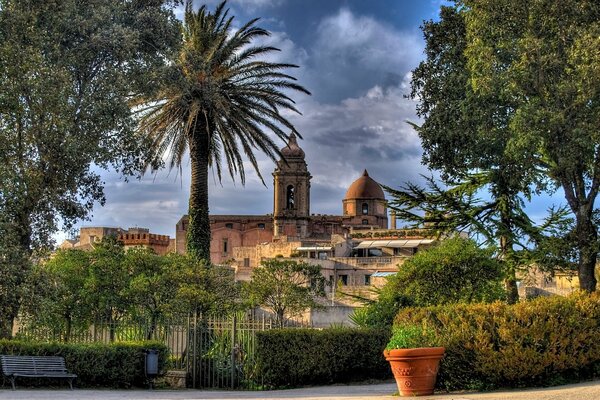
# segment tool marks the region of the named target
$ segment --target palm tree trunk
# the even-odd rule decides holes
[[[210,229],[208,195],[208,178],[209,156],[209,137],[204,127],[199,127],[189,136],[189,140],[191,171],[191,184],[189,202],[189,226],[187,232],[187,253],[199,260],[206,260],[206,265],[210,265]]]

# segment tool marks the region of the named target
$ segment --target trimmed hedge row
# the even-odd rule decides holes
[[[145,342],[135,342],[104,344],[79,344],[43,343],[12,340],[0,340],[0,354],[23,355],[34,355],[47,356],[54,355],[64,357],[68,370],[78,375],[75,385],[82,386],[124,387],[144,386],[146,380],[145,375],[144,350],[150,348],[159,350],[159,369],[164,368],[169,352],[167,347],[163,343],[153,341]]]
[[[396,316],[395,323],[422,323],[434,328],[437,342],[446,347],[446,355],[440,366],[437,387],[448,390],[465,389],[487,389],[499,387],[544,386],[563,383],[590,378],[600,372],[600,295],[577,294],[566,298],[557,296],[522,302],[512,306],[500,303],[486,304],[466,304],[404,309]]]
[[[390,332],[381,330],[344,328],[329,328],[324,330],[306,329],[280,329],[261,332],[257,332],[256,357],[263,384],[269,387],[293,387],[305,385],[326,384],[359,381],[370,379],[388,379],[392,377],[390,369],[382,354],[390,336]]]

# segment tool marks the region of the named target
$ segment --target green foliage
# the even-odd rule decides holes
[[[280,155],[279,148],[268,133],[287,141],[288,137],[284,129],[297,132],[281,110],[298,112],[288,94],[293,91],[308,93],[306,89],[295,83],[295,79],[283,71],[296,65],[266,61],[264,57],[278,49],[256,43],[258,39],[269,35],[268,31],[254,25],[258,19],[253,19],[236,30],[224,2],[220,3],[211,14],[204,5],[194,12],[192,1],[188,0],[185,6],[183,29],[183,44],[178,55],[172,59],[171,79],[163,81],[161,89],[153,96],[140,96],[137,100],[142,106],[143,118],[138,131],[151,141],[155,159],[160,159],[164,153],[170,153],[170,167],[180,167],[185,153],[189,149],[192,180],[189,205],[188,254],[210,261],[210,229],[208,205],[208,167],[215,167],[219,181],[222,177],[222,166],[224,162],[232,178],[239,175],[241,182],[245,183],[244,155],[261,177],[254,151],[259,149],[275,162]]]
[[[392,330],[392,335],[386,347],[386,350],[415,348],[426,347],[433,347],[435,343],[434,331],[426,326],[413,324],[404,324],[402,325],[395,325]]]
[[[500,263],[494,258],[493,249],[481,249],[473,240],[457,237],[453,237],[442,241],[430,248],[418,253],[400,265],[398,273],[390,277],[387,284],[392,286],[386,290],[395,290],[410,299],[412,304],[416,306],[441,305],[446,303],[492,301],[503,298],[503,291],[501,283],[503,275]]]
[[[252,280],[245,285],[245,297],[249,299],[250,303],[256,306],[264,306],[273,312],[276,317],[276,322],[279,326],[283,326],[286,317],[297,315],[309,308],[320,308],[320,304],[315,301],[315,297],[325,295],[325,278],[322,276],[320,266],[306,263],[279,259],[263,261],[262,265],[252,271]]]
[[[85,332],[91,323],[109,324],[110,339],[114,340],[118,325],[124,323],[147,324],[147,339],[152,338],[159,322],[164,319],[192,312],[205,313],[215,312],[226,313],[245,307],[240,300],[240,286],[235,282],[232,270],[222,267],[209,267],[191,257],[172,253],[165,256],[159,256],[150,249],[137,247],[124,251],[123,246],[113,238],[106,238],[101,242],[95,243],[93,251],[66,250],[58,251],[53,258],[42,264],[36,265],[30,280],[27,294],[22,311],[24,319],[20,322],[35,330],[42,329],[67,343],[74,334]]]
[[[286,329],[257,332],[256,353],[258,367],[266,385],[270,387],[293,387],[307,385],[341,383],[359,381],[370,379],[391,379],[389,367],[383,356],[383,351],[389,338],[389,331],[385,330],[341,328],[329,328],[324,330],[306,329]]]
[[[142,170],[147,146],[139,136],[133,135],[134,124],[129,105],[132,94],[152,92],[165,66],[167,57],[178,42],[178,24],[170,8],[172,1],[160,0],[151,2],[111,0],[96,2],[25,0],[0,0],[0,243],[0,260],[10,257],[8,247],[15,246],[20,260],[14,260],[10,279],[2,280],[3,289],[12,295],[1,298],[5,301],[0,322],[0,336],[10,336],[10,328],[20,305],[22,286],[29,268],[28,259],[39,250],[47,249],[52,242],[52,235],[62,226],[69,229],[77,220],[87,217],[95,202],[104,203],[103,184],[96,168],[115,168],[128,177]]]
[[[68,370],[78,375],[76,386],[125,387],[141,387],[145,385],[144,349],[159,349],[159,370],[164,370],[169,353],[168,348],[161,342],[139,342],[108,344],[70,344],[48,343],[22,342],[15,340],[0,340],[0,353],[15,355],[40,355],[47,356],[54,355],[64,357],[66,365]]]
[[[381,288],[374,288],[377,295],[376,300],[368,301],[365,307],[355,309],[349,318],[358,326],[364,328],[370,328],[389,329],[392,325],[395,317],[399,309],[412,305],[411,299],[397,289],[395,285],[389,283],[389,278],[387,284]]]
[[[596,295],[576,294],[566,298],[560,297],[541,298],[512,305],[498,303],[486,304],[459,304],[422,308],[408,308],[399,312],[396,319],[396,324],[424,324],[433,329],[435,341],[446,348],[446,356],[442,359],[437,386],[447,390],[529,386],[586,379],[594,376],[600,363],[600,344],[597,339],[600,332],[600,298]]]

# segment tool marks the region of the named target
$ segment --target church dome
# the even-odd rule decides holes
[[[365,169],[361,177],[360,177],[351,184],[346,193],[344,200],[355,199],[385,199],[384,193],[380,185],[374,180],[369,176],[367,170]]]
[[[305,158],[305,153],[299,146],[296,139],[296,135],[292,132],[289,137],[289,141],[287,145],[281,149],[281,153],[286,159],[291,158]]]

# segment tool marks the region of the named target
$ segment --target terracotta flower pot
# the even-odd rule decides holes
[[[384,355],[390,363],[399,391],[402,396],[416,396],[429,395],[433,394],[440,361],[445,352],[445,347],[428,347],[426,348],[396,349],[384,351]]]

